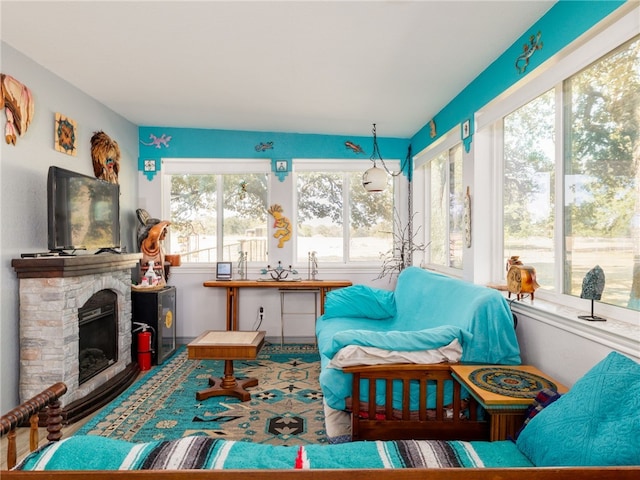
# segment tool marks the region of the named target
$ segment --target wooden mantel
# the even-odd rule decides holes
[[[142,257],[141,253],[116,254],[110,253],[101,253],[99,254],[85,254],[70,256],[65,255],[46,257],[13,259],[11,264],[19,278],[47,278],[70,277],[94,274],[126,269],[135,268]]]

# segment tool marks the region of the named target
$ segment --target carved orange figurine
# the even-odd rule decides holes
[[[541,286],[537,283],[535,267],[523,265],[521,261],[519,261],[518,257],[511,257],[510,261],[507,264],[508,269],[507,276],[508,295],[509,299],[512,293],[516,294],[517,301],[524,297],[524,294],[529,293],[531,294],[531,300],[534,300],[534,291]]]
[[[283,210],[281,206],[277,204],[273,204],[268,210],[268,213],[272,215],[275,219],[274,224],[275,231],[272,237],[279,239],[278,244],[278,248],[283,248],[285,242],[291,239],[291,227],[290,222],[288,218],[283,216]]]
[[[161,243],[165,238],[168,226],[170,225],[170,221],[161,221],[152,225],[148,230],[147,236],[140,242],[140,248],[142,255],[141,265],[144,271],[151,260],[157,268],[156,272],[160,277],[159,285],[164,285],[166,281],[165,271],[164,267],[165,263],[165,256],[164,249]]]

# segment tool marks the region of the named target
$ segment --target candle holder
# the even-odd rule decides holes
[[[239,254],[237,270],[238,276],[240,280],[244,280],[247,279],[247,262],[248,252],[245,252],[239,251]]]
[[[313,251],[308,253],[308,279],[315,281],[318,273],[317,252]]]
[[[272,269],[270,265],[260,271],[264,275],[269,274],[273,280],[280,281],[285,280],[289,274],[295,275],[299,273],[296,270],[292,269],[291,264],[287,270],[282,266],[281,261],[278,261],[278,266]]]

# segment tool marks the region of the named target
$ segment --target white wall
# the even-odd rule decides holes
[[[625,342],[603,331],[599,335],[588,329],[584,322],[571,325],[571,321],[560,321],[546,319],[544,315],[537,315],[532,312],[528,312],[517,304],[513,302],[512,307],[518,318],[518,324],[516,332],[521,349],[522,363],[534,365],[541,370],[569,388],[590,369],[612,351],[616,350],[640,363],[640,352],[632,341]]]
[[[12,76],[30,88],[35,101],[35,116],[27,132],[18,139],[15,146],[6,144],[3,135],[0,152],[0,207],[2,230],[0,237],[1,259],[0,291],[1,295],[0,338],[0,410],[4,413],[18,404],[19,326],[19,283],[11,264],[12,258],[19,258],[21,253],[47,251],[47,216],[46,179],[49,166],[54,165],[93,176],[90,152],[90,138],[95,131],[102,130],[119,143],[121,154],[120,168],[122,241],[129,251],[133,251],[136,222],[137,194],[136,176],[138,152],[138,132],[136,126],[6,44],[1,43],[1,72]],[[78,125],[78,156],[70,156],[54,150],[54,123],[56,111],[76,121]],[[3,113],[0,117],[3,132],[6,118]]]

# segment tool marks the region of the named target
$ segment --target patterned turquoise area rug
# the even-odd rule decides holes
[[[75,433],[78,435],[96,435],[136,442],[176,439],[188,435],[203,435],[215,438],[276,445],[297,445],[326,443],[322,397],[318,382],[320,367],[319,355],[316,346],[303,344],[266,345],[254,361],[234,361],[234,373],[237,378],[256,377],[259,381],[257,386],[248,388],[252,399],[246,403],[229,396],[214,397],[201,401],[195,399],[196,392],[208,387],[208,379],[212,376],[222,376],[225,362],[210,360],[189,360],[184,345],[162,365],[153,368]]]

